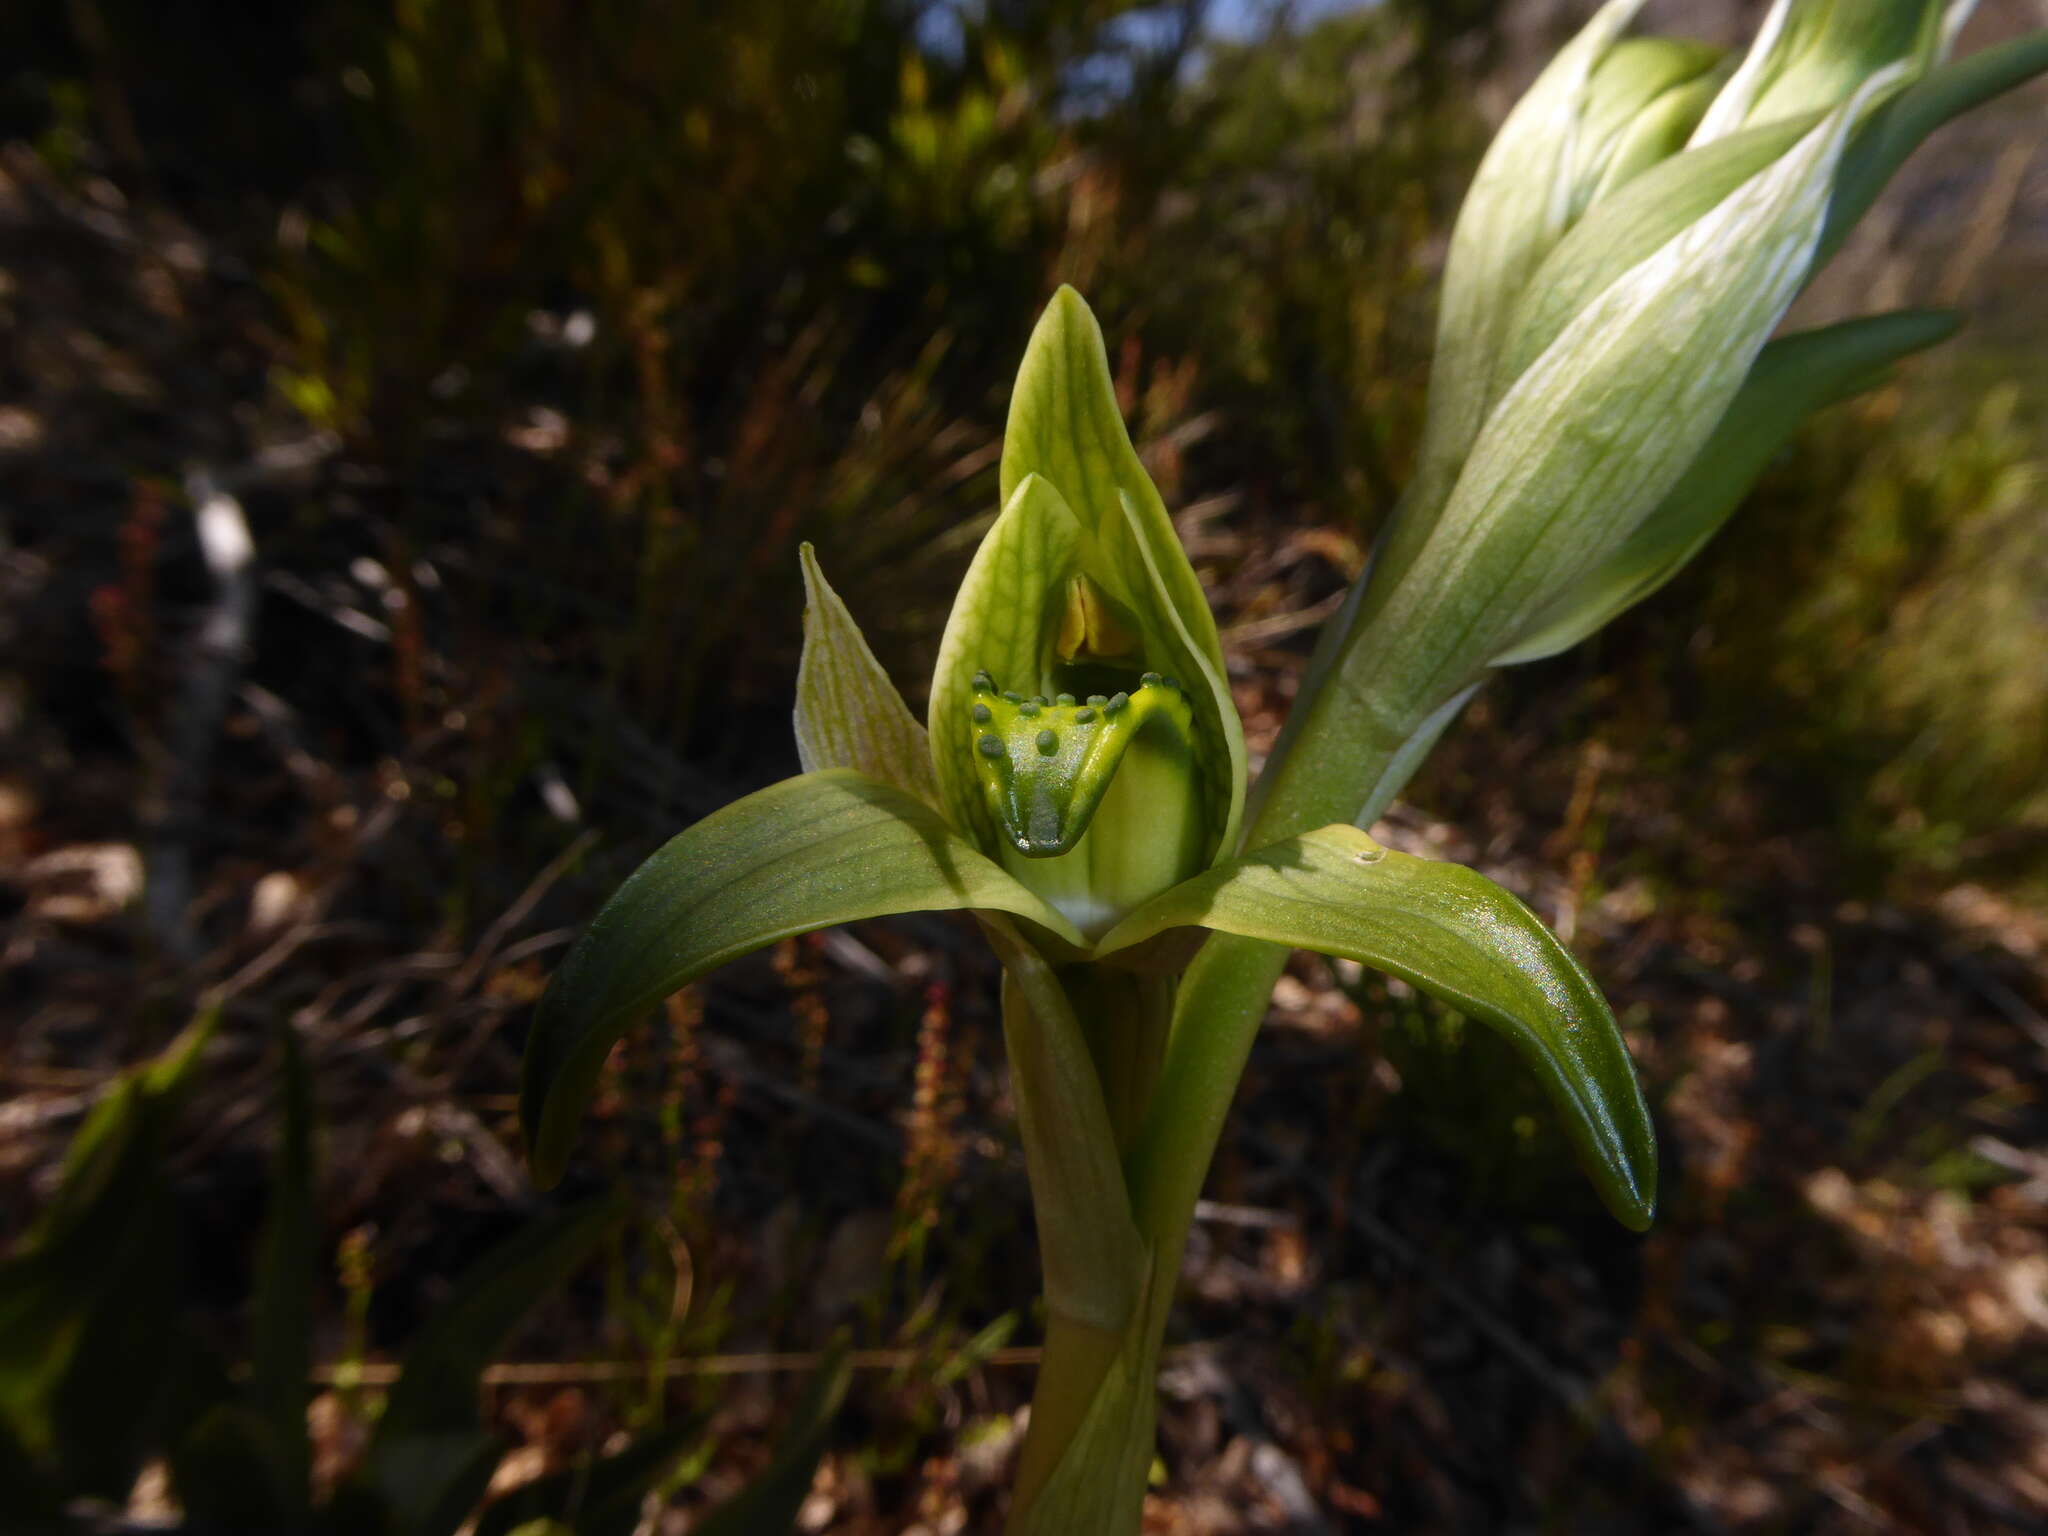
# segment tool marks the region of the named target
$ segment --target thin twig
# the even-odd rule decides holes
[[[488,1366],[480,1377],[486,1386],[570,1385],[647,1379],[651,1366],[645,1361],[610,1360],[581,1362],[517,1361]],[[804,1373],[816,1370],[826,1357],[815,1350],[723,1354],[665,1361],[653,1368],[669,1378]],[[388,1386],[397,1382],[403,1366],[392,1361],[318,1364],[310,1378],[321,1385]],[[878,1348],[851,1352],[848,1364],[859,1370],[904,1370],[930,1358],[929,1351]],[[1038,1366],[1043,1352],[1038,1346],[1005,1346],[980,1357],[983,1366],[1009,1369]],[[1214,1346],[1205,1342],[1191,1342],[1165,1349],[1162,1357],[1169,1362],[1209,1352]]]
[[[558,881],[595,845],[600,835],[594,828],[584,831],[552,859],[511,904],[488,927],[463,965],[449,978],[444,988],[445,1002],[451,1005],[470,991],[490,967],[504,942],[532,913]],[[501,1013],[486,1011],[443,1071],[442,1080],[451,1085],[457,1083],[503,1022]]]

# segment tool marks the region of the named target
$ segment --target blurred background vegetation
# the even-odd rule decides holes
[[[532,1214],[509,1109],[525,1012],[574,923],[667,831],[795,767],[788,717],[806,539],[898,678],[925,676],[955,580],[991,515],[1007,381],[1044,297],[1071,280],[1102,316],[1133,431],[1215,596],[1255,749],[1272,739],[1312,637],[1388,516],[1416,446],[1448,222],[1494,121],[1583,9],[1549,0],[1340,3],[864,0],[678,6],[638,0],[316,0],[297,7],[69,0],[0,15],[0,1071],[0,1237],[21,1233],[52,1197],[63,1145],[110,1077],[217,1007],[195,1109],[163,1162],[184,1234],[177,1306],[235,1355],[276,1115],[275,1030],[304,1041],[321,1113],[314,1477],[339,1487],[374,1413],[376,1376],[480,1252]],[[1642,1244],[1589,1219],[1522,1084],[1409,999],[1305,962],[1284,987],[1191,1261],[1154,1512],[1161,1530],[2025,1530],[2048,1518],[2048,1112],[2048,483],[2048,96],[2036,87],[1952,127],[1926,149],[1805,302],[1802,319],[1911,303],[1959,307],[1965,332],[1878,393],[1823,415],[1693,570],[1587,647],[1498,684],[1416,784],[1389,834],[1484,865],[1555,919],[1615,994],[1662,1109],[1671,1164],[1664,1224]],[[810,1530],[982,1530],[995,1520],[1031,1336],[1028,1225],[984,973],[936,919],[797,943],[682,1000],[621,1052],[585,1188],[624,1170],[636,1196],[628,1234],[513,1347],[556,1368],[495,1378],[484,1408],[511,1448],[502,1486],[694,1409],[707,1425],[671,1481],[674,1524],[766,1461],[796,1366],[842,1325],[867,1353],[805,1515]],[[209,553],[196,512],[224,491],[254,542],[246,570]],[[1657,22],[1733,43],[1756,6],[1653,5]],[[1983,8],[1966,48],[2048,20],[2018,0]]]

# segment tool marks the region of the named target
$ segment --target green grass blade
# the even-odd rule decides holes
[[[281,1124],[271,1183],[267,1221],[258,1256],[253,1299],[253,1397],[266,1431],[262,1441],[272,1451],[271,1471],[284,1507],[298,1516],[308,1504],[310,1455],[306,1427],[306,1393],[311,1370],[314,1276],[317,1234],[312,1204],[315,1172],[312,1083],[296,1033],[288,1025],[280,1031]]]
[[[783,1536],[792,1529],[828,1443],[832,1427],[850,1384],[852,1371],[850,1357],[844,1343],[835,1344],[810,1383],[767,1468],[744,1490],[692,1528],[697,1536]]]
[[[467,1272],[413,1343],[380,1418],[357,1483],[385,1512],[394,1530],[416,1536],[439,1536],[467,1519],[487,1483],[500,1451],[495,1438],[478,1429],[480,1375],[527,1313],[585,1264],[628,1213],[627,1199],[617,1194],[542,1216]]]
[[[168,1395],[181,1267],[177,1224],[162,1170],[168,1134],[216,1021],[210,1013],[193,1022],[159,1057],[124,1074],[88,1116],[68,1149],[59,1190],[15,1251],[0,1266],[0,1440],[20,1473],[0,1481],[0,1514],[18,1516],[80,1494],[119,1499],[130,1487]]]
[[[623,1450],[589,1464],[538,1478],[494,1501],[480,1514],[474,1536],[510,1536],[535,1522],[556,1522],[580,1536],[630,1536],[640,1523],[642,1502],[704,1431],[703,1417],[696,1416],[639,1437]]]
[[[468,1270],[408,1350],[403,1368],[379,1420],[374,1445],[386,1445],[411,1438],[471,1430],[477,1426],[480,1375],[524,1316],[583,1265],[628,1212],[625,1197],[615,1194],[542,1216]]]

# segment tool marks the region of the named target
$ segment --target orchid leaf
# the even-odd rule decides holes
[[[1680,152],[1731,67],[1722,50],[1693,40],[1663,37],[1625,38],[1606,54],[1591,76],[1583,119],[1575,137],[1571,183],[1570,219],[1574,220],[1646,169]]]
[[[615,893],[565,960],[539,1006],[527,1047],[520,1108],[535,1178],[545,1187],[560,1178],[575,1129],[610,1048],[644,1011],[699,975],[784,937],[875,916],[915,911],[973,908],[1014,913],[1078,948],[1082,940],[1066,921],[951,830],[934,811],[903,791],[843,768],[783,781],[744,798],[686,829],[646,861]]]
[[[1592,571],[1495,662],[1499,666],[1518,664],[1557,654],[1584,639],[1671,580],[1730,518],[1768,463],[1786,446],[1811,413],[1876,385],[1894,363],[1955,333],[1955,317],[1941,312],[1909,311],[1864,318],[1783,337],[1766,346],[1723,420],[1678,485],[1607,561]]]
[[[852,1380],[852,1359],[844,1341],[838,1341],[827,1351],[765,1469],[740,1493],[692,1526],[696,1536],[780,1536],[797,1528],[799,1512],[810,1491],[836,1419]]]
[[[1101,941],[1104,954],[1176,927],[1196,926],[1354,960],[1399,978],[1505,1035],[1540,1081],[1566,1127],[1582,1164],[1614,1216],[1638,1231],[1649,1225],[1655,1202],[1656,1152],[1651,1122],[1613,1014],[1583,968],[1525,905],[1475,870],[1386,850],[1357,828],[1339,825],[1284,840],[1189,880],[1135,912]]]
[[[799,548],[806,590],[803,649],[798,671],[794,725],[801,764],[805,772],[847,767],[903,790],[936,809],[939,803],[927,735],[874,655],[848,609],[825,578],[811,544]]]

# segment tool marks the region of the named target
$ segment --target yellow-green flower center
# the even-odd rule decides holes
[[[1145,672],[1132,688],[1107,694],[1023,697],[984,672],[976,675],[967,724],[973,735],[975,763],[986,803],[1003,839],[1002,860],[1013,872],[1087,931],[1099,931],[1122,912],[1198,870],[1201,859],[1201,815],[1191,736],[1194,727],[1191,700],[1176,679]]]

